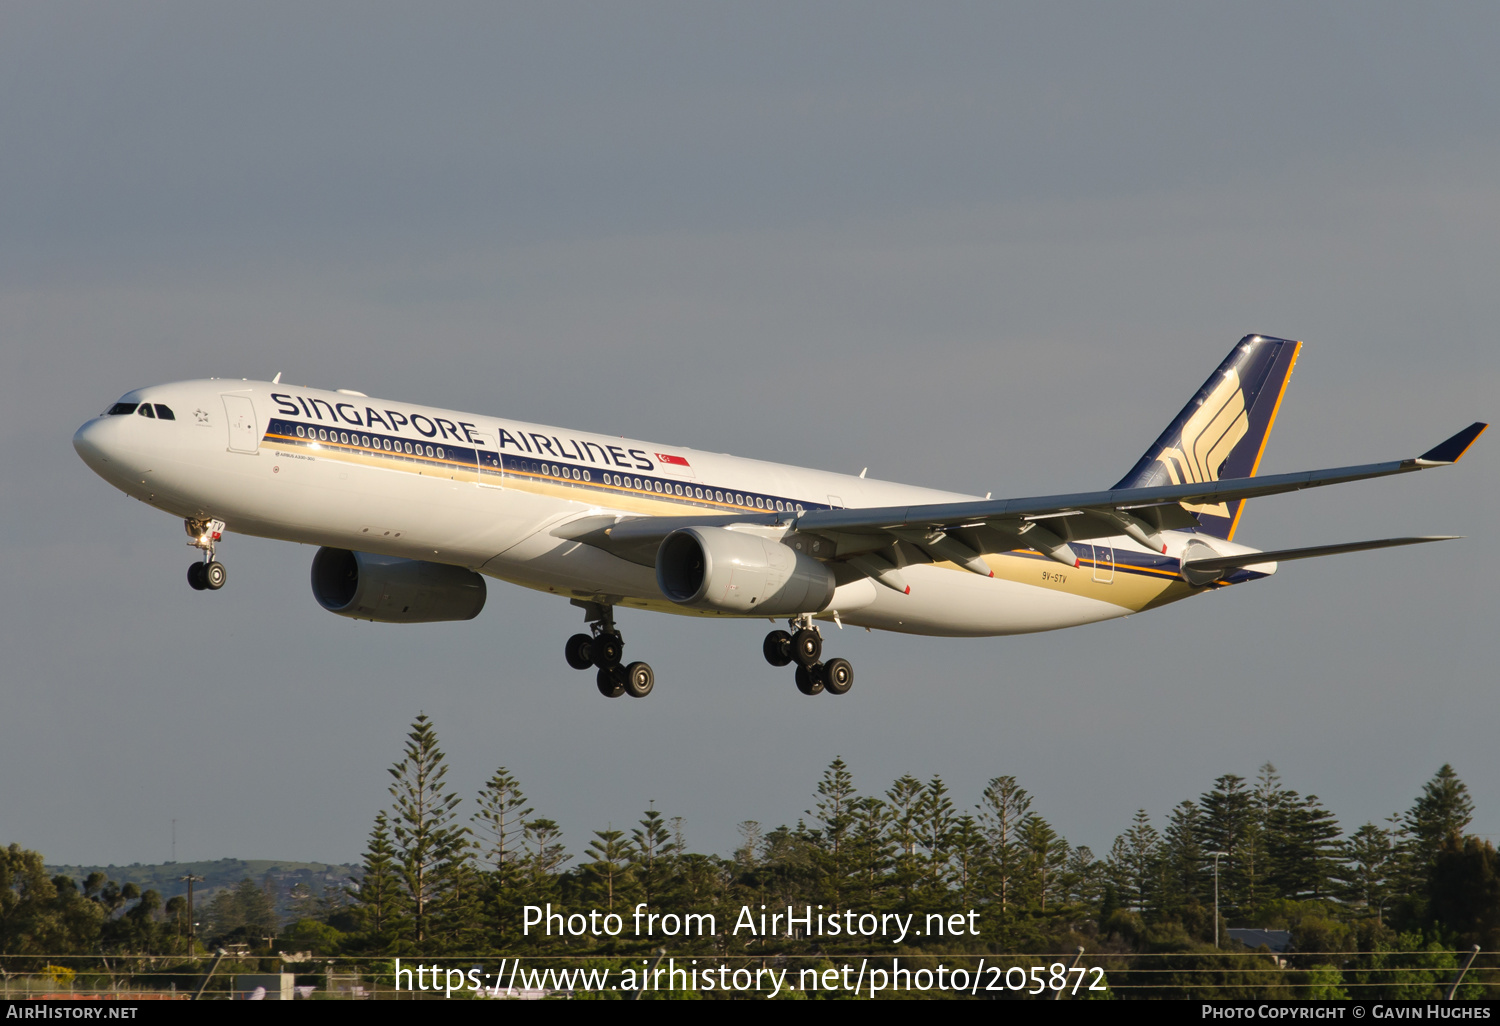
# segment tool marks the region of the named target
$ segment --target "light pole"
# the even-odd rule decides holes
[[[1215,948],[1219,949],[1219,858],[1228,857],[1229,853],[1220,851],[1206,853],[1214,859],[1214,922]]]

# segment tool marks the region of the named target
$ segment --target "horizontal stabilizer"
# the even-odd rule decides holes
[[[1424,536],[1373,540],[1273,551],[1255,552],[1185,561],[1182,565],[1183,572],[1223,571],[1268,563],[1288,561],[1351,552],[1409,545],[1455,539],[1460,536]]]
[[[1489,425],[1485,423],[1476,422],[1418,457],[1417,462],[1427,464],[1449,464],[1456,463],[1479,436]]]

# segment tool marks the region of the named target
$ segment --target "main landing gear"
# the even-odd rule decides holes
[[[204,560],[190,565],[187,572],[188,582],[193,589],[215,591],[223,587],[227,578],[227,572],[223,564],[214,559],[216,543],[221,540],[225,525],[224,521],[186,519],[183,524],[190,539],[187,545],[203,550]]]
[[[778,630],[770,632],[764,639],[763,653],[768,663],[779,668],[796,662],[795,680],[798,690],[805,695],[816,695],[826,691],[831,694],[840,695],[847,693],[852,685],[853,676],[851,663],[841,658],[832,658],[825,662],[819,661],[822,653],[822,636],[809,617],[805,615],[789,621],[792,632]]]
[[[639,698],[649,695],[654,687],[654,673],[648,663],[638,662],[622,665],[623,640],[613,620],[612,605],[574,600],[574,604],[582,606],[592,634],[576,634],[568,639],[565,650],[567,662],[576,670],[597,668],[596,685],[602,695],[613,698],[626,694]]]

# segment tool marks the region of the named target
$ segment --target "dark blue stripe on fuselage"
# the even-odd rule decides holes
[[[283,419],[271,419],[265,440],[300,447],[318,446],[329,450],[448,469],[461,469],[476,473],[482,483],[487,476],[500,479],[495,482],[529,480],[586,489],[598,493],[650,498],[723,511],[777,512],[779,501],[782,513],[833,508],[827,504],[793,499],[786,496],[727,489],[637,472],[622,474],[585,464],[427,442],[415,442],[398,436],[340,429]]]

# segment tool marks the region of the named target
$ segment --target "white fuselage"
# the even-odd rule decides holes
[[[680,516],[841,507],[848,508],[965,501],[971,496],[688,449],[282,384],[211,379],[142,388],[122,399],[166,406],[176,419],[104,414],[81,426],[74,447],[97,474],[128,494],[181,518],[223,520],[231,532],[462,566],[502,580],[571,598],[699,615],[664,598],[653,569],[558,535],[572,520],[603,515]],[[932,635],[981,636],[1046,630],[1112,618],[1195,594],[1166,564],[1177,559],[1192,533],[1166,532],[1167,554],[1151,553],[1125,536],[1083,543],[1079,567],[1068,568],[1028,550],[984,556],[995,576],[987,578],[943,562],[904,567],[911,593],[902,594],[864,577],[840,585],[822,617],[874,628]],[[1219,543],[1223,552],[1252,551],[1230,543]]]

